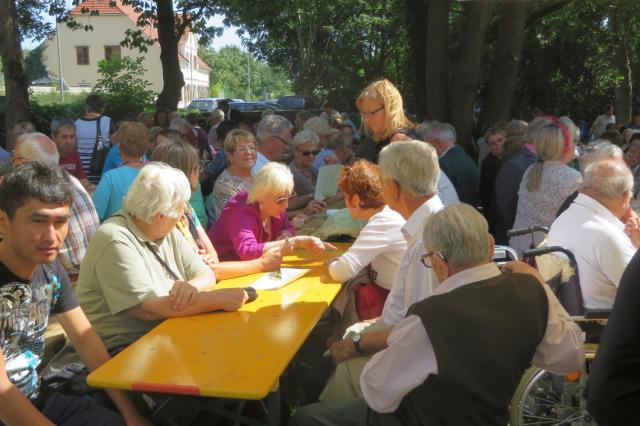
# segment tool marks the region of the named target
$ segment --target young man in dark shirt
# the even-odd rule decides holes
[[[9,424],[43,425],[48,424],[142,425],[149,424],[138,414],[125,392],[112,390],[107,391],[124,417],[98,406],[91,399],[54,393],[49,394],[41,388],[37,370],[44,352],[44,336],[50,314],[55,314],[76,349],[89,369],[95,369],[110,358],[106,349],[79,306],[64,268],[56,259],[67,232],[72,198],[71,182],[61,168],[36,161],[19,165],[0,183],[0,280],[0,406],[0,421]]]

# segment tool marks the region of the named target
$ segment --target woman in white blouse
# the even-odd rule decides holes
[[[394,276],[406,249],[406,241],[401,231],[405,221],[400,214],[385,205],[382,193],[382,186],[378,166],[361,159],[350,167],[344,166],[337,185],[344,195],[345,203],[354,219],[368,221],[356,240],[347,252],[328,263],[329,272],[333,279],[343,282],[350,280],[360,275],[363,279],[359,282],[373,282],[386,291],[392,288]],[[345,305],[353,301],[352,292],[348,290],[349,301],[334,303],[334,307],[341,311],[345,309]],[[359,319],[342,317],[349,322]],[[346,316],[352,316],[346,312]]]

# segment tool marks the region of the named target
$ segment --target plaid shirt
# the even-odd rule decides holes
[[[100,224],[98,216],[92,200],[90,196],[79,181],[74,177],[70,175],[69,176],[73,184],[73,202],[71,206],[71,214],[68,233],[59,254],[59,259],[70,276],[79,274],[80,263],[84,256],[90,240],[93,236]]]

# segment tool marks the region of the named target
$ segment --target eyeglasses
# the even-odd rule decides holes
[[[499,138],[492,141],[487,140],[488,145],[492,146],[495,145],[500,145],[505,142],[505,138]]]
[[[432,256],[437,255],[442,260],[446,262],[447,260],[445,256],[440,252],[428,252],[421,256],[420,260],[425,267],[428,268],[432,268],[433,266],[432,262],[431,260]]]
[[[368,112],[362,111],[361,110],[361,114],[366,117],[367,116],[372,116],[378,112],[384,109],[385,108],[384,106],[380,106],[380,107],[374,110]]]
[[[289,142],[283,138],[277,135],[273,135],[273,137],[277,139],[281,142],[287,146],[289,145]]]
[[[257,151],[257,147],[252,145],[248,146],[242,146],[235,149],[234,151],[242,153],[255,152]]]
[[[277,204],[283,204],[288,201],[297,196],[298,195],[294,192],[290,194],[290,195],[277,198],[276,201]]]
[[[320,152],[320,150],[301,150],[297,148],[296,149],[296,150],[306,157],[307,156],[313,155],[314,156],[318,155]]]

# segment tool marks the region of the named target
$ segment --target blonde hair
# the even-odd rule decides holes
[[[532,165],[527,178],[527,189],[532,192],[539,190],[541,186],[544,163],[548,161],[558,161],[562,159],[565,147],[565,142],[563,133],[559,125],[566,125],[552,122],[540,128],[534,136],[533,141],[535,145],[538,157],[538,161]]]
[[[257,202],[270,195],[281,195],[293,192],[294,185],[293,176],[290,170],[283,164],[275,162],[269,162],[258,171],[248,191],[247,203],[250,204]]]
[[[228,153],[235,151],[238,143],[242,140],[246,140],[256,145],[256,139],[254,135],[250,132],[240,129],[235,129],[230,131],[225,138],[223,145],[224,146],[224,150]]]
[[[155,148],[151,157],[151,161],[162,162],[183,172],[188,179],[193,172],[195,168],[199,166],[199,154],[195,147],[184,141],[170,141]]]
[[[356,105],[361,112],[364,100],[370,100],[374,101],[384,106],[385,122],[383,133],[378,135],[372,135],[376,141],[381,141],[390,138],[394,131],[399,129],[409,127],[413,129],[414,125],[404,113],[402,97],[397,88],[387,79],[383,79],[374,82],[367,86],[360,94],[356,100]],[[363,120],[365,131],[371,134],[372,132]]]

